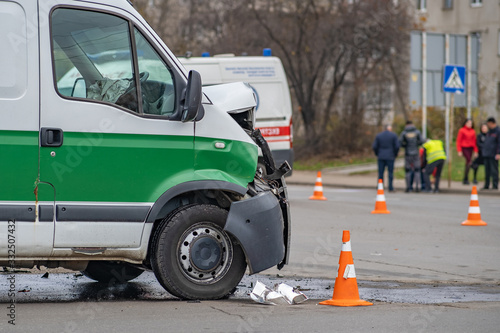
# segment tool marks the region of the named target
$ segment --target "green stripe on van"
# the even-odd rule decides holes
[[[0,133],[0,200],[19,201],[34,201],[35,197],[34,192],[35,184],[38,174],[38,131],[8,131],[2,130]]]
[[[257,167],[258,149],[256,145],[243,142],[203,137],[196,137],[195,150],[196,157],[195,159],[196,179],[210,179],[230,181],[245,188],[249,182],[253,181]],[[225,148],[220,148],[222,143]]]
[[[257,157],[257,148],[251,144],[235,141],[225,141],[228,145],[224,153],[211,145],[213,139],[196,138],[196,147],[192,136],[178,136],[126,134],[80,133],[64,132],[64,146],[57,148],[41,147],[41,161],[40,180],[55,184],[57,201],[137,202],[154,202],[168,189],[178,184],[190,181],[206,179],[228,181],[244,187],[252,180],[255,172]],[[55,158],[50,155],[51,151],[57,152]],[[40,198],[40,200],[51,200],[48,198]]]
[[[177,136],[121,134],[85,133],[64,132],[64,139],[62,147],[41,147],[40,152],[40,180],[55,185],[57,201],[134,202],[153,202],[167,190],[180,183],[198,180],[218,180],[231,182],[244,187],[253,180],[257,161],[257,146],[248,143],[236,141],[196,137],[196,148],[192,136]],[[0,131],[0,200],[17,201],[34,201],[35,197],[33,192],[38,174],[38,131]],[[47,188],[39,193],[39,201],[54,201],[53,191]],[[222,149],[214,147],[217,142],[226,146]]]

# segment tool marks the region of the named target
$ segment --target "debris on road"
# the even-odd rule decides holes
[[[283,283],[275,286],[275,290],[271,289],[262,283],[257,281],[254,288],[251,293],[250,296],[255,302],[263,304],[272,305],[285,305],[298,304],[303,302],[308,299],[303,293],[296,289],[290,286]]]
[[[307,297],[302,292],[297,289],[296,289],[286,284],[282,283],[278,285],[278,292],[283,295],[284,295],[289,304],[298,304],[303,302],[307,300]]]

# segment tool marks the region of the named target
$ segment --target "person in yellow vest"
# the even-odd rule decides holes
[[[430,176],[436,169],[435,178],[435,185],[434,192],[437,193],[439,192],[439,184],[440,178],[444,163],[446,160],[446,153],[444,149],[443,141],[437,139],[433,140],[428,139],[422,146],[424,149],[424,167],[425,169],[424,176],[426,187],[425,192],[431,192]]]

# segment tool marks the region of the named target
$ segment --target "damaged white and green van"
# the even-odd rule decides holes
[[[287,162],[276,168],[266,141],[254,126],[256,101],[252,90],[243,82],[203,87],[199,73],[192,71],[188,73],[158,36],[127,0],[0,0],[0,182],[0,266],[66,268],[82,271],[89,278],[103,282],[132,280],[146,270],[152,270],[163,287],[174,296],[187,299],[217,299],[225,296],[235,289],[247,269],[251,275],[274,266],[282,268],[288,261],[290,234],[290,215],[284,176],[290,169]],[[258,148],[264,152],[266,172],[257,171]]]

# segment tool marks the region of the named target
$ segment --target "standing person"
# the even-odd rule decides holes
[[[421,167],[420,176],[419,174],[421,181],[421,190],[424,191],[425,191],[426,187],[424,171],[425,164],[424,153],[424,148],[422,147],[420,148],[419,149],[419,155],[421,162]]]
[[[423,143],[421,134],[419,130],[413,125],[412,121],[407,121],[405,128],[402,132],[399,139],[400,143],[400,146],[405,148],[405,168],[406,192],[413,191],[413,179],[415,182],[415,188],[416,192],[419,192],[419,188],[420,178],[417,176],[414,176],[412,181],[412,175],[418,175],[420,172],[421,165],[419,153],[419,146]]]
[[[386,125],[385,130],[377,135],[373,143],[372,148],[374,152],[378,159],[378,179],[383,179],[384,172],[386,166],[388,170],[388,174],[389,182],[388,187],[390,192],[394,192],[393,183],[393,179],[394,161],[397,156],[399,149],[399,143],[398,138],[396,134],[392,132],[392,125]]]
[[[458,132],[456,143],[457,152],[459,156],[463,156],[466,160],[465,167],[463,182],[464,186],[469,184],[468,176],[470,168],[472,164],[472,160],[473,154],[477,157],[478,149],[476,142],[476,134],[474,128],[472,119],[469,118],[465,120],[462,128]]]
[[[424,160],[425,170],[424,174],[426,187],[426,192],[431,192],[430,176],[436,169],[435,178],[435,185],[434,192],[437,193],[439,192],[439,186],[440,178],[443,166],[446,159],[446,154],[444,148],[443,142],[440,140],[434,139],[436,140],[427,140],[422,146],[424,149]]]
[[[474,159],[471,166],[474,172],[474,175],[473,184],[478,184],[477,177],[477,172],[480,165],[484,165],[484,162],[482,152],[482,148],[486,139],[486,133],[487,135],[489,129],[486,123],[483,123],[480,128],[480,132],[477,136],[476,140],[476,144],[478,148],[478,157]]]
[[[487,121],[487,125],[489,129],[482,149],[482,153],[485,167],[485,184],[483,189],[489,189],[490,181],[490,177],[492,181],[492,189],[498,189],[498,162],[500,158],[500,130],[496,123],[495,118],[491,117]]]

